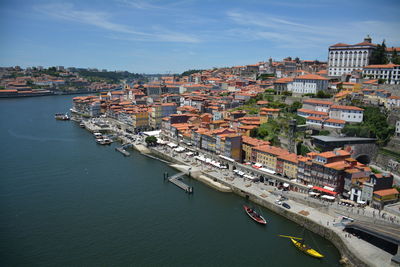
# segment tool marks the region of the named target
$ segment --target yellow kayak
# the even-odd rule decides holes
[[[292,238],[290,238],[293,243],[298,249],[311,256],[317,258],[323,258],[324,256],[315,250],[296,240]]]

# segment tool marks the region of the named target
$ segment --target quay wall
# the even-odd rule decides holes
[[[332,230],[304,216],[283,208],[260,197],[244,191],[233,186],[227,182],[220,179],[217,179],[220,184],[230,187],[232,192],[249,200],[274,212],[290,220],[323,237],[331,241],[340,252],[343,259],[347,259],[343,263],[347,266],[370,266],[351,251],[340,236]],[[150,148],[152,154],[157,157],[177,164],[187,164],[179,161],[170,156]],[[207,173],[203,172],[203,175],[212,179],[216,178]],[[315,205],[315,208],[321,208],[320,206]],[[196,179],[203,182],[205,182],[200,179]]]
[[[370,266],[352,252],[347,246],[340,236],[332,230],[310,219],[305,216],[292,212],[291,211],[252,194],[231,186],[232,191],[237,194],[248,199],[249,200],[274,212],[294,222],[319,235],[331,241],[340,252],[343,260],[345,257],[347,260],[345,266]]]

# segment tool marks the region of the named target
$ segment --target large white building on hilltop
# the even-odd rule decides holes
[[[375,49],[377,45],[372,43],[372,40],[368,35],[363,42],[352,45],[342,43],[338,43],[329,47],[328,64],[328,76],[340,76],[344,74],[350,73],[354,70],[362,70],[364,66],[369,65],[369,60],[373,50]]]

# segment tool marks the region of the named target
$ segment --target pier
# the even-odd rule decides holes
[[[124,147],[124,146],[120,147],[116,147],[115,150],[121,153],[125,156],[130,156],[130,153],[125,150]]]
[[[168,173],[164,173],[164,180],[166,179],[170,182],[174,184],[183,190],[187,193],[192,194],[193,192],[193,187],[190,186],[181,181],[180,178],[187,174],[185,173],[187,172],[182,172],[169,177]],[[190,170],[189,173],[190,175]]]

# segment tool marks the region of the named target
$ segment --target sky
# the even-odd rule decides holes
[[[354,44],[362,41],[368,33],[376,44],[385,40],[388,47],[400,45],[400,0],[374,0],[312,0],[308,1],[298,0],[179,0],[175,1],[159,0],[106,0],[102,1],[86,0],[35,0],[0,0],[0,66],[56,66],[94,68],[113,70],[126,70],[137,73],[180,73],[189,69],[204,69],[251,64],[267,60],[271,57],[275,60],[280,60],[288,56],[311,60],[315,59],[327,61],[328,46],[339,42]]]

